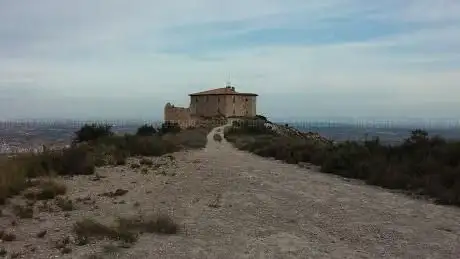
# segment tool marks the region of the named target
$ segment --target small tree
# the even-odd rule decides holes
[[[428,139],[428,132],[424,130],[420,129],[416,129],[411,132],[411,136],[407,139],[406,138],[406,143],[414,144],[415,143],[423,143],[427,141]]]
[[[75,132],[75,137],[73,141],[73,143],[78,143],[92,141],[96,140],[103,137],[111,136],[114,134],[111,130],[112,126],[105,124],[98,124],[92,123],[94,124],[86,124],[79,130]]]
[[[136,134],[136,135],[141,136],[151,136],[156,134],[157,132],[157,130],[151,125],[144,124],[144,125],[138,128]]]

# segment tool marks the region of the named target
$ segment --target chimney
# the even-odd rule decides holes
[[[235,87],[231,87],[231,90],[234,91],[235,91]]]

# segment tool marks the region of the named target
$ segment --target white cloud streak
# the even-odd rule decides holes
[[[9,112],[0,116],[50,116],[70,116],[82,116],[98,107],[97,102],[108,102],[100,107],[110,107],[110,100],[125,101],[123,108],[112,108],[114,116],[139,115],[145,108],[157,110],[144,111],[143,116],[161,116],[164,102],[169,101],[187,104],[186,93],[221,86],[230,75],[233,82],[245,91],[254,91],[261,94],[260,104],[263,111],[275,115],[279,109],[270,105],[276,96],[302,96],[295,105],[287,99],[283,112],[288,113],[299,109],[312,110],[325,116],[335,113],[395,116],[402,113],[418,112],[417,117],[428,113],[427,102],[431,102],[430,107],[436,106],[430,117],[451,110],[442,103],[453,105],[460,111],[460,105],[453,102],[460,94],[458,86],[460,79],[460,26],[453,21],[459,21],[460,5],[455,0],[427,1],[395,1],[378,2],[358,0],[289,1],[243,0],[218,2],[209,0],[181,1],[64,1],[50,0],[0,1],[0,87],[18,86],[17,97],[12,92],[0,108]],[[287,28],[303,26],[322,27],[331,19],[352,17],[357,15],[388,23],[415,23],[423,28],[405,34],[393,35],[362,42],[337,43],[328,45],[250,47],[212,53],[210,57],[161,52],[162,47],[179,42],[191,42],[199,38],[229,37],[240,33],[262,28]],[[198,34],[193,31],[177,34],[173,37],[168,32],[179,26],[191,27],[241,21],[241,27],[225,30],[205,30]],[[28,96],[26,100],[20,96],[24,89],[44,91],[38,98],[49,97],[48,102]],[[75,109],[57,109],[58,105],[65,105],[73,100]],[[6,103],[14,103],[15,110],[5,109]],[[314,100],[318,95],[328,99],[320,102]],[[145,96],[152,96],[153,105]]]

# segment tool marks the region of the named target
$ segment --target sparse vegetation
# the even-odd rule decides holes
[[[162,124],[160,130],[160,134],[175,133],[177,133],[181,131],[181,128],[179,124],[175,122],[166,122]]]
[[[38,154],[28,153],[19,154],[13,157],[0,157],[0,204],[4,203],[7,198],[18,194],[28,187],[27,183],[29,179],[43,176],[66,175],[85,175],[94,174],[96,166],[115,165],[124,165],[128,156],[158,156],[188,148],[193,149],[206,147],[206,138],[209,128],[197,128],[181,130],[177,123],[166,123],[154,134],[149,126],[140,128],[140,134],[136,135],[126,134],[122,136],[114,135],[110,126],[102,124],[86,124],[76,132],[72,147],[54,151],[47,151]],[[47,197],[51,198],[59,194],[50,189],[46,189],[43,193],[27,194],[30,198],[44,199]]]
[[[107,192],[100,195],[110,197],[116,197],[126,195],[124,194],[128,193],[128,190],[122,189],[117,189],[113,192]]]
[[[142,165],[152,166],[153,165],[153,161],[150,159],[146,158],[143,158],[138,162]]]
[[[65,211],[71,211],[75,209],[75,208],[74,204],[72,200],[66,197],[67,198],[58,197],[55,201],[57,206],[62,210]]]
[[[0,240],[4,241],[5,242],[10,242],[16,240],[16,235],[13,233],[4,231],[0,231]]]
[[[43,230],[39,232],[35,235],[39,238],[43,238],[47,233],[47,230]]]
[[[157,216],[151,216],[146,219],[142,218],[119,218],[118,221],[119,226],[124,229],[128,229],[140,232],[154,233],[165,234],[176,234],[178,231],[178,226],[170,216],[164,215],[159,215]]]
[[[294,164],[305,162],[321,166],[321,172],[336,174],[344,177],[364,180],[366,183],[392,189],[399,189],[420,195],[424,195],[434,198],[438,203],[456,205],[460,205],[460,141],[448,141],[438,136],[430,136],[425,130],[413,130],[411,136],[398,146],[383,145],[378,138],[362,142],[349,141],[337,144],[321,142],[293,137],[282,136],[265,127],[259,120],[246,120],[248,121],[237,122],[225,130],[225,138],[239,149],[248,151],[266,157],[273,157],[279,160]]]
[[[134,164],[130,164],[130,166],[132,169],[136,169],[140,168],[140,164],[136,163],[132,163]]]
[[[216,133],[215,135],[214,133],[213,139],[216,141],[221,142],[222,140],[222,139],[221,135]]]
[[[139,136],[152,136],[156,134],[158,132],[156,128],[151,125],[149,125],[145,124],[137,129],[136,135]]]
[[[73,229],[79,239],[85,240],[89,240],[91,238],[101,239],[108,238],[115,240],[121,240],[127,242],[136,242],[137,238],[136,234],[125,229],[118,227],[107,226],[91,219],[83,219],[83,220],[76,222]]]
[[[18,205],[17,204],[13,206],[13,210],[14,214],[20,218],[33,218],[34,212],[33,207],[29,206],[26,206]]]
[[[65,194],[67,189],[65,185],[54,180],[48,179],[50,180],[46,180],[40,181],[39,185],[28,190],[24,193],[24,197],[28,199],[35,200],[43,200],[54,199],[57,195],[61,195]]]
[[[105,124],[86,124],[76,132],[75,133],[75,137],[73,141],[73,143],[79,143],[83,142],[94,141],[101,138],[111,136],[114,134],[111,130],[112,126]]]

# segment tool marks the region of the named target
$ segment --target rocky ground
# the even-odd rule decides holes
[[[460,253],[460,209],[432,204],[428,201],[414,198],[330,175],[319,173],[314,167],[290,165],[266,159],[234,149],[229,143],[214,140],[214,131],[209,135],[207,149],[180,152],[164,157],[143,159],[131,158],[126,166],[98,168],[96,175],[60,179],[68,188],[64,198],[33,202],[20,195],[2,207],[0,222],[0,256],[20,258],[220,258],[457,258]],[[140,233],[138,239],[131,243],[108,239],[80,240],[73,230],[75,223],[87,218],[110,226],[118,218],[153,217],[166,214],[178,224],[178,232],[174,234]],[[34,208],[31,212],[20,208]]]

